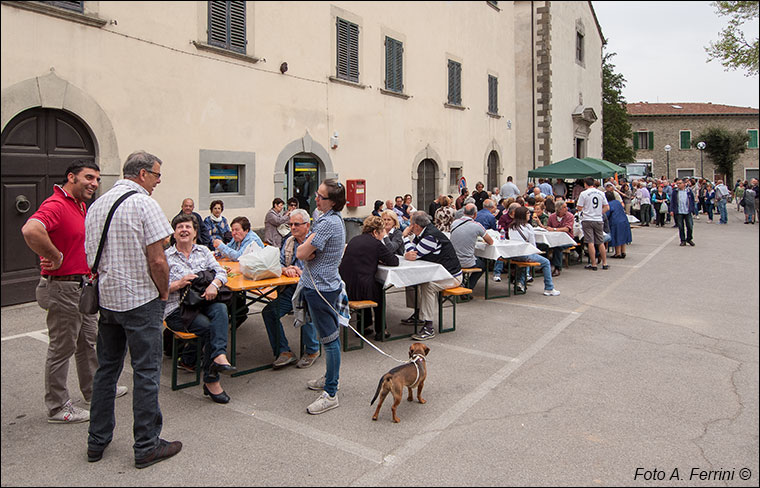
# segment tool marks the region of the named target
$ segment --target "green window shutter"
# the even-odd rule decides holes
[[[403,92],[403,46],[401,42],[386,36],[385,44],[386,52],[386,76],[385,85],[386,89],[392,91],[400,93]]]
[[[489,75],[488,78],[488,111],[494,114],[498,114],[498,80],[496,77]]]
[[[648,149],[653,150],[654,148],[654,133],[653,131],[649,131],[648,136]]]
[[[684,150],[686,149],[690,149],[691,147],[691,132],[689,131],[681,131],[680,134],[680,149]]]
[[[208,2],[208,44],[242,53],[246,52],[246,1],[219,1],[213,0]]]
[[[756,129],[751,129],[749,130],[748,131],[749,139],[748,144],[748,148],[757,149],[758,147],[758,130]]]
[[[357,25],[337,17],[336,23],[337,45],[337,58],[336,77],[355,82],[359,82],[358,51],[358,37],[359,29]]]
[[[633,147],[634,151],[637,151],[639,148],[639,138],[638,133],[634,133],[633,136],[632,141],[633,139]]]
[[[448,62],[448,103],[454,105],[461,105],[461,64],[450,59]]]

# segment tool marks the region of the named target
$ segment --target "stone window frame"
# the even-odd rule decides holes
[[[256,152],[220,150],[199,149],[199,161],[198,170],[199,177],[198,208],[207,209],[212,200],[221,199],[225,202],[225,208],[256,208],[255,189],[255,170]],[[210,164],[232,164],[240,166],[240,173],[237,193],[211,193],[209,189],[210,169]]]

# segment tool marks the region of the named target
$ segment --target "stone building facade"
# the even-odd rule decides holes
[[[700,133],[711,127],[717,127],[732,131],[746,132],[750,137],[747,150],[740,156],[733,169],[733,180],[757,177],[759,164],[758,141],[759,113],[758,108],[729,106],[709,103],[643,103],[627,103],[627,110],[633,133],[633,145],[637,162],[650,164],[653,175],[657,177],[664,175],[670,179],[680,176],[702,176],[713,181],[719,178],[725,179],[725,175],[718,174],[706,152],[701,152],[693,143]],[[666,144],[671,146],[669,153],[665,150]]]

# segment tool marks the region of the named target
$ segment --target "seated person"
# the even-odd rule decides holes
[[[219,288],[227,282],[227,273],[206,247],[194,243],[197,233],[197,223],[191,214],[177,215],[172,221],[176,243],[165,251],[169,269],[169,295],[164,314],[164,319],[168,328],[178,332],[188,332],[198,335],[201,339],[203,349],[204,395],[209,396],[215,403],[228,403],[230,399],[220,385],[219,373],[229,374],[237,370],[229,364],[226,354],[228,331],[228,309],[224,303],[212,301],[217,297]],[[187,286],[197,277],[197,273],[206,270],[213,270],[215,274],[213,281],[209,284],[202,296],[206,300],[199,306],[197,315],[188,323],[188,317],[183,318],[180,302],[180,291]]]
[[[551,232],[566,232],[570,237],[574,239],[573,231],[574,219],[573,214],[569,212],[566,201],[560,200],[557,204],[555,213],[551,214],[547,220],[546,229]],[[553,267],[552,274],[553,277],[560,276],[563,262],[563,250],[572,246],[568,245],[566,246],[560,246],[552,248],[551,262]]]
[[[380,200],[376,200],[374,204],[374,210],[372,211],[372,215],[380,217],[382,215],[380,215],[383,210],[383,202]]]
[[[248,246],[252,243],[256,243],[261,248],[265,247],[263,243],[256,233],[250,230],[250,222],[246,217],[238,216],[232,220],[231,229],[232,239],[229,244],[225,244],[219,239],[213,240],[213,245],[219,254],[236,262],[247,250]]]
[[[262,311],[262,316],[275,359],[273,366],[275,370],[296,362],[296,368],[309,368],[319,356],[319,345],[316,328],[311,322],[301,326],[301,340],[304,347],[304,353],[298,361],[290,348],[281,323],[281,318],[292,311],[292,298],[297,285],[289,285],[278,290],[278,300],[268,303]],[[296,256],[296,251],[299,245],[305,241],[310,228],[309,214],[305,209],[292,209],[289,218],[292,236],[284,240],[280,253],[280,262],[282,266],[282,274],[289,277],[301,276],[304,264]],[[275,339],[279,335],[279,344]]]
[[[528,209],[525,207],[518,207],[514,213],[514,218],[509,227],[509,236],[510,240],[520,240],[536,246],[534,229],[528,222]],[[543,273],[544,283],[544,295],[549,296],[557,296],[561,293],[554,288],[551,272],[551,265],[548,259],[538,254],[532,254],[527,256],[512,258],[513,261],[530,261],[539,262]],[[516,278],[518,290],[525,292],[525,285],[527,268],[520,268]]]
[[[481,223],[474,219],[477,209],[474,204],[469,204],[464,207],[464,213],[462,218],[458,219],[453,223],[450,238],[462,268],[468,268],[479,267],[481,271],[470,274],[467,288],[474,289],[479,279],[482,275],[487,264],[485,260],[474,255],[475,248],[478,237],[482,237],[487,245],[492,245],[493,241]],[[465,301],[473,299],[471,294],[463,298]],[[486,208],[486,202],[491,201],[487,199],[484,203],[484,208]]]
[[[396,212],[388,210],[384,210],[381,215],[386,234],[383,240],[383,242],[393,254],[403,255],[404,249],[404,245],[402,233]]]
[[[211,215],[204,219],[204,223],[209,239],[209,244],[213,242],[214,239],[219,239],[226,243],[232,240],[231,230],[226,218],[220,214],[223,212],[224,206],[222,200],[213,200],[210,205]],[[213,249],[213,245],[211,245],[210,249]]]
[[[531,224],[535,227],[539,227],[546,228],[547,223],[550,215],[545,212],[545,204],[543,201],[535,202],[532,220]]]
[[[211,242],[208,231],[205,227],[204,221],[198,213],[194,212],[194,201],[190,198],[185,198],[182,203],[181,209],[177,216],[184,214],[193,216],[198,225],[198,243],[205,246],[210,246]]]
[[[364,221],[361,234],[351,239],[346,246],[339,268],[339,272],[346,285],[346,290],[349,300],[371,300],[379,304],[381,300],[381,284],[375,280],[378,264],[382,264],[390,266],[398,266],[398,256],[392,252],[383,244],[383,240],[386,235],[385,227],[382,219],[374,216],[369,216]],[[373,334],[371,309],[363,309],[364,319],[364,336]],[[381,307],[377,306],[375,310],[375,321],[377,328],[375,335],[375,340],[381,340]],[[391,335],[386,332],[386,337]]]

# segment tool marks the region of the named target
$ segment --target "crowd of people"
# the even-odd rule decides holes
[[[99,462],[112,439],[115,425],[114,401],[129,390],[116,384],[129,350],[133,372],[134,466],[144,468],[180,453],[182,442],[161,440],[162,418],[158,400],[161,368],[162,323],[171,331],[194,333],[201,338],[201,351],[185,350],[183,366],[191,370],[195,355],[202,355],[203,394],[218,404],[231,401],[221,384],[220,375],[237,371],[227,358],[228,308],[227,272],[217,259],[236,259],[265,246],[278,247],[283,275],[299,278],[298,284],[279,289],[280,300],[266,304],[262,314],[277,370],[293,363],[300,368],[311,367],[324,351],[325,373],[305,386],[321,393],[306,409],[309,414],[320,414],[339,406],[337,394],[341,361],[339,327],[346,322],[348,300],[380,300],[381,286],[374,278],[379,265],[398,266],[401,261],[425,260],[441,264],[451,278],[421,284],[407,289],[407,305],[413,313],[401,323],[422,326],[411,338],[422,341],[434,338],[433,318],[438,292],[464,283],[464,269],[480,268],[470,274],[467,286],[474,289],[489,263],[474,254],[478,239],[490,246],[498,238],[528,242],[544,252],[512,259],[538,262],[546,296],[559,296],[554,280],[561,275],[564,248],[587,244],[589,260],[586,270],[609,269],[606,246],[616,249],[611,258],[624,259],[632,238],[627,214],[634,214],[645,227],[653,220],[660,228],[673,219],[680,232],[680,246],[693,245],[693,219],[703,213],[711,222],[716,207],[722,224],[727,223],[727,203],[735,199],[738,211],[743,207],[746,225],[757,221],[757,180],[738,182],[730,191],[722,181],[648,179],[631,182],[580,180],[570,183],[541,179],[521,192],[510,176],[505,184],[488,192],[480,181],[471,195],[465,187],[457,197],[440,194],[424,212],[414,207],[410,194],[375,203],[372,215],[364,219],[361,234],[348,241],[341,211],[346,203],[346,188],[336,179],[323,180],[315,193],[316,209],[311,216],[294,197],[286,201],[276,197],[264,220],[263,241],[244,215],[226,221],[223,200],[212,200],[205,220],[196,212],[193,200],[187,197],[171,223],[151,195],[161,180],[161,159],[139,150],[127,157],[122,178],[87,209],[85,202],[98,190],[101,169],[92,161],[77,160],[67,168],[64,178],[21,230],[27,244],[40,258],[42,276],[37,291],[38,304],[46,309],[50,341],[45,369],[45,403],[49,422],[64,424],[90,421],[87,449],[88,462]],[[79,312],[80,282],[98,277],[99,313]],[[292,311],[305,349],[299,360],[291,350],[280,319]],[[75,355],[79,386],[89,411],[73,405],[67,389],[68,361]],[[536,229],[567,233],[577,244],[551,247],[536,243]],[[364,311],[365,335],[382,340],[380,307]],[[531,278],[522,270],[507,278],[523,291]],[[502,281],[503,261],[493,263],[493,281]],[[194,290],[198,297],[196,303],[185,299]]]

